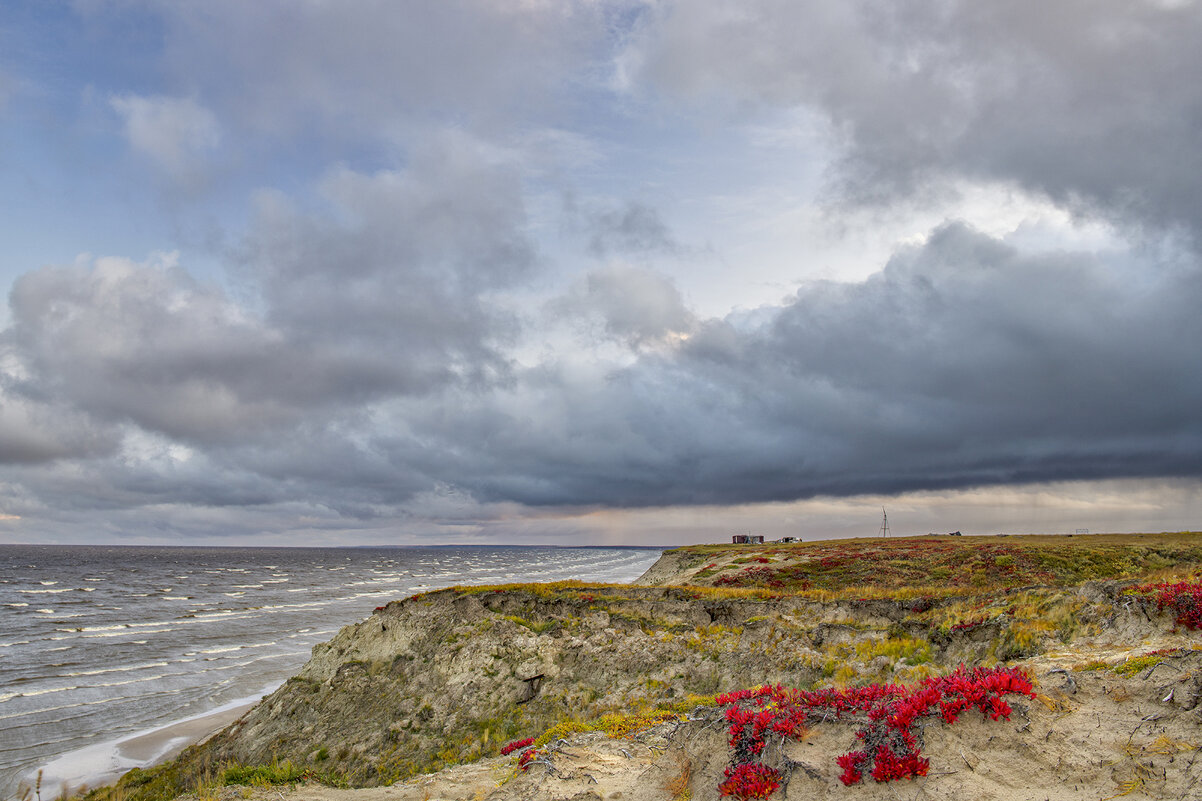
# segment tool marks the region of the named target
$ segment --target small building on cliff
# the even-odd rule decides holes
[[[764,535],[738,534],[732,536],[732,544],[764,544]]]

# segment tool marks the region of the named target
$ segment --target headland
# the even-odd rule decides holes
[[[1198,635],[1202,533],[1042,537],[919,537],[737,546],[696,546],[670,550],[635,584],[556,583],[447,588],[395,600],[315,649],[300,673],[220,732],[159,767],[132,771],[113,786],[91,791],[90,801],[162,801],[185,793],[202,800],[290,794],[292,799],[581,799],[793,798],[1094,799],[1113,797],[1183,798],[1202,793],[1199,726],[1202,705],[1202,637]]]

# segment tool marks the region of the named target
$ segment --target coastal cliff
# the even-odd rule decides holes
[[[915,684],[966,665],[1011,665],[1036,680],[1036,701],[1016,702],[1016,719],[1003,724],[978,718],[950,728],[928,727],[924,751],[949,774],[934,775],[944,798],[1017,798],[1066,772],[1081,793],[1058,793],[1059,798],[1099,798],[1138,780],[1142,792],[1176,793],[1195,784],[1202,655],[1193,650],[1199,638],[1129,589],[1133,576],[1198,569],[1202,536],[1133,542],[1022,542],[944,543],[932,539],[858,544],[860,559],[842,563],[852,545],[823,543],[762,549],[705,547],[670,551],[635,585],[559,584],[448,588],[392,602],[318,647],[302,671],[226,729],[164,768],[133,772],[119,787],[134,799],[140,786],[193,790],[234,765],[292,764],[330,781],[360,787],[387,786],[388,798],[424,787],[428,798],[714,797],[731,758],[717,693],[769,684],[803,687]],[[772,758],[789,769],[785,798],[847,797],[834,758],[856,744],[854,727],[830,721],[796,742],[778,742]],[[544,736],[538,764],[523,772],[500,750],[508,741]],[[951,570],[936,583],[893,584],[890,574],[917,566],[928,575]],[[887,785],[857,787],[858,798],[890,798]],[[876,583],[847,584],[869,560]],[[312,786],[294,791],[333,798],[337,791]],[[1086,737],[1072,732],[1090,715],[1094,731]],[[1049,547],[1074,549],[1073,560]]]
[[[686,710],[711,701],[714,693],[756,683],[811,684],[830,672],[834,654],[845,654],[840,666],[859,657],[883,678],[922,677],[932,665],[986,656],[990,640],[980,636],[927,645],[915,640],[926,628],[906,622],[913,604],[883,601],[824,603],[797,598],[771,599],[757,594],[692,591],[680,588],[552,585],[491,590],[448,589],[392,603],[318,647],[302,671],[203,748],[212,762],[260,763],[278,759],[317,765],[315,755],[325,749],[321,767],[342,772],[353,784],[384,783],[457,762],[493,755],[506,740],[537,733],[561,721],[666,708]],[[905,643],[895,658],[887,656],[890,641]]]

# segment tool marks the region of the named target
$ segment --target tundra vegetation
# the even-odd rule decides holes
[[[980,721],[1006,719],[1014,703],[1059,704],[1028,668],[1035,658],[1067,659],[1074,675],[1136,681],[1165,661],[1193,658],[1202,616],[1202,533],[1144,535],[878,538],[759,546],[694,546],[668,551],[636,585],[570,582],[454,587],[394,601],[320,646],[303,670],[220,734],[164,765],[130,772],[114,785],[88,792],[89,801],[159,801],[188,791],[204,799],[224,784],[312,781],[350,787],[386,784],[477,759],[506,757],[517,773],[541,764],[556,742],[591,731],[626,738],[656,727],[722,722],[729,728],[718,791],[739,798],[765,798],[787,782],[794,764],[781,756],[781,743],[837,718],[856,727],[858,746],[838,757],[844,784],[922,776],[931,766],[921,747],[921,728],[975,714]],[[673,772],[671,797],[685,799],[698,778],[687,766]],[[1138,651],[1139,641],[1155,626],[1173,636],[1171,647]],[[1131,625],[1133,650],[1098,649],[1099,635],[1118,636]],[[1129,756],[1135,781],[1141,756]]]

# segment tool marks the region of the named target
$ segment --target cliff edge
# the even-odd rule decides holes
[[[167,798],[187,789],[203,800],[254,792],[219,787],[236,766],[291,766],[308,777],[369,789],[339,790],[310,783],[289,790],[294,799],[454,798],[714,798],[735,758],[718,693],[770,684],[803,689],[918,686],[967,665],[1017,669],[1035,682],[1034,696],[1015,699],[1009,720],[968,712],[954,725],[925,717],[915,731],[930,772],[914,780],[844,787],[837,760],[864,740],[865,711],[807,717],[804,736],[772,736],[760,760],[786,779],[774,792],[780,798],[918,798],[1007,799],[1044,797],[1094,799],[1121,794],[1174,799],[1202,794],[1196,767],[1202,674],[1199,638],[1146,596],[1129,592],[1137,578],[1196,577],[1202,555],[1202,535],[1182,534],[1127,540],[1053,538],[947,542],[940,538],[756,548],[702,547],[669,551],[635,585],[557,584],[449,588],[392,602],[318,647],[302,671],[223,731],[164,767],[130,773],[114,788],[93,792],[94,800]],[[501,747],[523,737],[536,740],[524,770]]]

